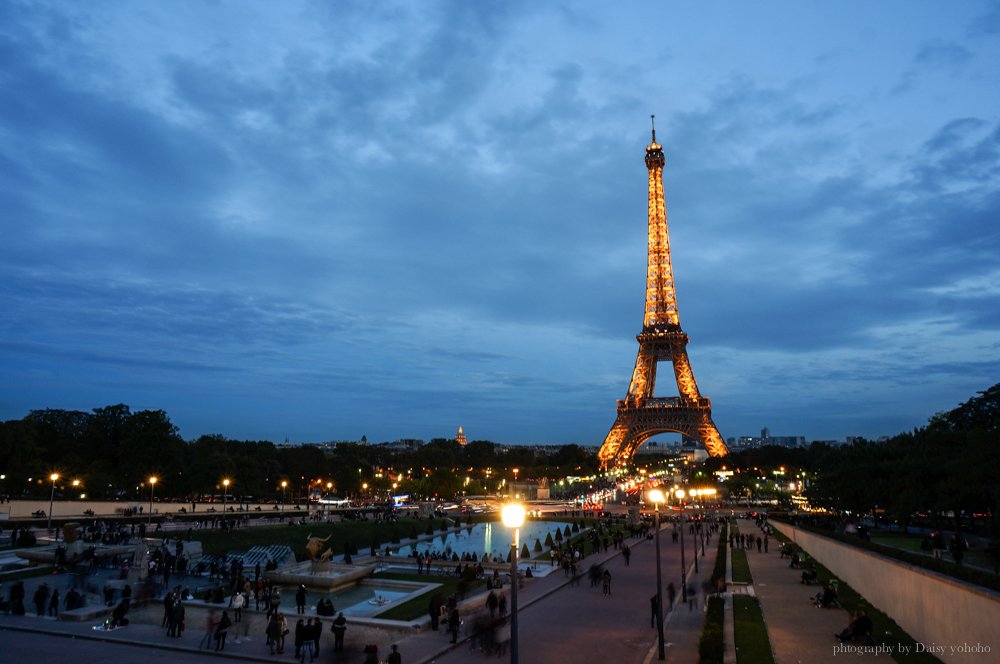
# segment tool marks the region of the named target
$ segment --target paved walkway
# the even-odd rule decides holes
[[[837,661],[835,647],[840,643],[833,637],[848,624],[848,612],[840,608],[822,609],[814,607],[812,600],[821,588],[816,585],[802,585],[801,570],[789,568],[789,558],[781,558],[777,545],[771,547],[769,553],[760,553],[755,549],[746,551],[754,583],[749,590],[756,595],[761,604],[776,664],[824,663],[844,660],[845,653],[840,653]],[[750,532],[753,524],[741,521],[743,532]]]
[[[583,577],[579,587],[571,587],[561,572],[533,579],[519,592],[520,659],[522,663],[564,661],[639,664],[657,661],[656,630],[651,628],[649,598],[655,591],[655,549],[652,540],[625,540],[634,551],[628,567],[617,549],[585,558],[584,568],[595,562],[603,563],[612,573],[612,595],[606,598]],[[144,612],[133,610],[129,627],[107,632],[93,629],[101,620],[78,623],[28,616],[0,615],[0,631],[16,630],[21,638],[38,638],[31,644],[38,657],[63,656],[72,651],[59,636],[107,643],[111,657],[121,643],[175,652],[186,661],[198,657],[204,613],[189,609],[188,629],[181,639],[168,638],[160,624],[161,609],[155,604]],[[391,630],[353,625],[348,628],[345,653],[333,655],[330,631],[324,632],[320,661],[355,664],[363,658],[362,651],[366,643],[378,644],[380,657],[387,656],[391,643],[397,643],[405,661],[412,664],[435,662],[469,662],[473,653],[466,636],[452,647],[443,631]],[[690,571],[689,583],[699,590],[690,606],[682,606],[678,597],[676,609],[666,614],[667,662],[697,663],[697,645],[704,619],[701,581],[711,574],[716,548],[712,539],[699,561],[700,574],[694,575],[691,542],[687,542],[686,561]],[[270,656],[263,637],[263,615],[245,610],[246,623],[232,629],[223,655],[229,660],[276,661],[292,659],[294,647],[289,639],[284,656]],[[663,582],[680,587],[680,546],[671,542],[669,526],[665,527],[661,538]],[[470,617],[482,597],[463,607],[463,613]],[[474,659],[486,658],[478,652]]]

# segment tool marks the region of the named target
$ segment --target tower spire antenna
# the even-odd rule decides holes
[[[656,143],[655,126],[655,114],[651,114],[652,138],[652,143]]]

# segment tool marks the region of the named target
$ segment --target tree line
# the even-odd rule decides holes
[[[310,491],[334,492],[343,497],[385,498],[395,482],[397,492],[409,492],[424,497],[450,498],[460,493],[481,494],[491,490],[517,466],[520,479],[593,473],[598,461],[575,445],[561,446],[549,454],[538,454],[534,449],[514,446],[505,449],[489,441],[473,441],[462,447],[453,440],[439,438],[410,450],[394,451],[378,445],[343,443],[328,448],[315,445],[277,445],[272,442],[233,440],[220,435],[203,435],[193,440],[184,440],[163,410],[132,411],[126,404],[118,404],[87,411],[50,409],[30,411],[23,419],[0,422],[0,493],[16,498],[47,498],[52,488],[50,475],[57,472],[56,497],[75,497],[82,493],[96,500],[149,500],[148,478],[157,476],[156,497],[189,500],[225,493],[245,500],[303,500]],[[223,489],[222,480],[232,481],[228,489]]]
[[[933,416],[926,426],[893,437],[883,442],[860,441],[852,445],[838,446],[816,443],[806,448],[793,449],[767,447],[709,462],[713,467],[776,468],[785,464],[790,478],[796,475],[796,469],[805,471],[806,483],[805,495],[811,505],[839,513],[848,512],[857,515],[873,515],[878,519],[907,526],[916,521],[943,528],[969,529],[1000,535],[1000,523],[997,516],[1000,505],[1000,465],[997,461],[1000,448],[1000,384],[997,384],[950,411]]]

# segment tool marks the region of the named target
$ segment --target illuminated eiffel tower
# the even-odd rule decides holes
[[[710,400],[700,394],[686,351],[688,337],[680,327],[675,291],[663,190],[663,170],[665,159],[662,147],[656,141],[654,124],[651,144],[646,148],[645,161],[648,171],[648,253],[646,298],[643,330],[637,337],[639,350],[627,396],[617,402],[617,418],[598,454],[603,469],[628,463],[641,445],[654,435],[666,432],[675,432],[700,441],[711,456],[725,456],[729,451],[712,419]],[[668,360],[673,366],[679,397],[661,398],[654,397],[657,363]]]

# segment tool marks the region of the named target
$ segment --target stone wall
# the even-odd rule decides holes
[[[964,582],[782,523],[772,521],[770,525],[792,540],[840,579],[848,584],[874,606],[891,617],[917,642],[946,663],[982,663],[1000,661],[1000,593]],[[876,635],[880,642],[895,646],[885,635]],[[965,648],[977,648],[989,651],[963,652]]]

